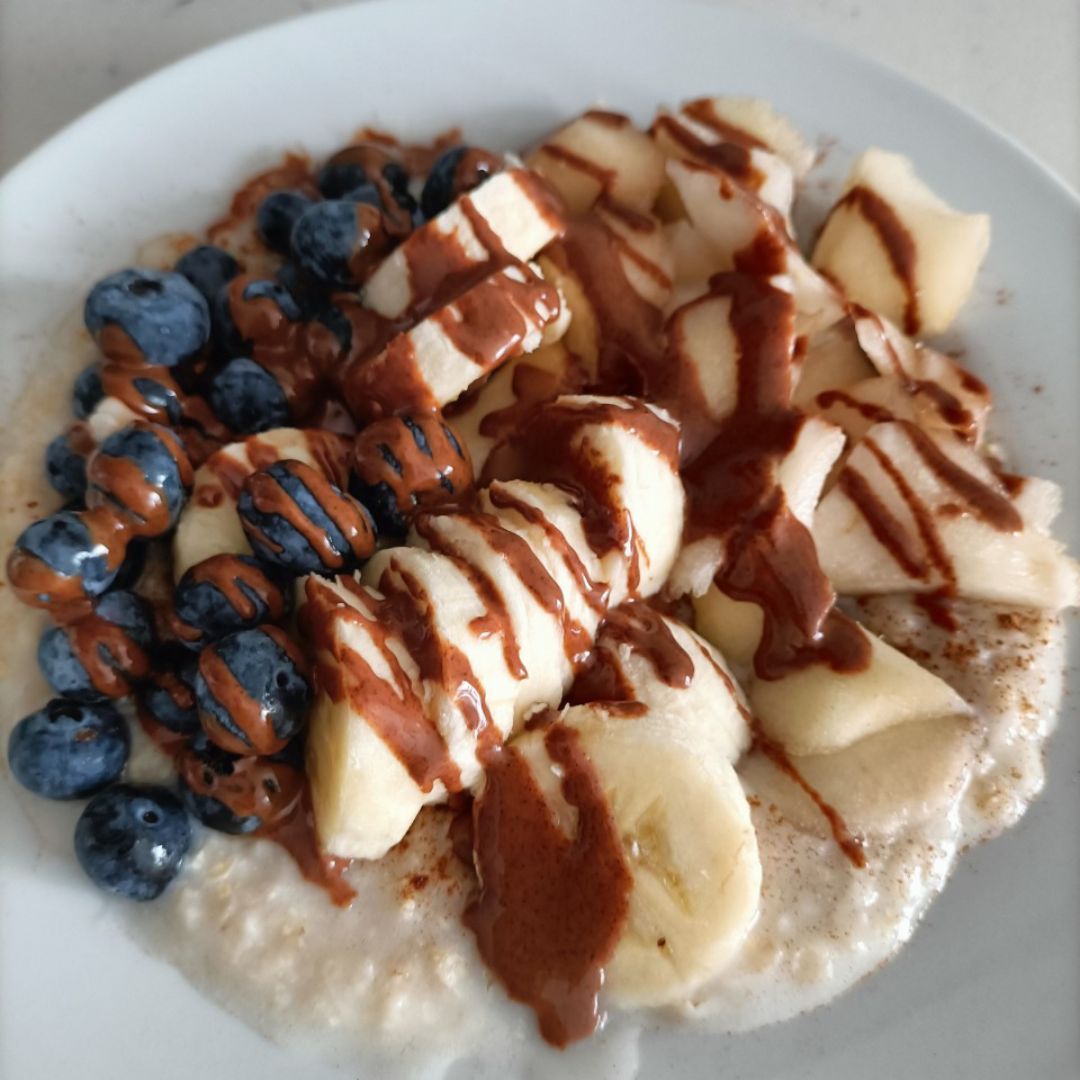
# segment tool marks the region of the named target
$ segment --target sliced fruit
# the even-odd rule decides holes
[[[703,594],[694,598],[694,625],[699,634],[716,647],[727,660],[745,670],[749,670],[755,652],[760,642],[763,628],[763,612],[759,605],[751,602],[735,600],[722,591],[713,583]]]
[[[628,923],[606,968],[606,987],[615,1001],[624,1006],[654,1006],[678,1002],[721,971],[740,948],[757,914],[761,888],[761,866],[748,804],[737,776],[728,761],[714,759],[677,737],[684,724],[680,715],[649,713],[639,718],[613,717],[602,709],[586,706],[568,709],[561,720],[580,732],[582,745],[596,771],[621,837],[633,878]]]
[[[436,409],[456,399],[474,383],[512,357],[532,352],[540,346],[547,327],[558,320],[561,304],[557,290],[526,265],[516,264],[497,270],[452,301],[395,338],[376,356],[357,358],[343,375],[342,384],[349,409],[358,420],[372,420],[407,409]]]
[[[968,717],[940,716],[897,724],[834,752],[792,757],[792,763],[800,775],[843,820],[849,830],[860,837],[891,836],[941,815],[960,795],[970,774],[976,743],[976,725]],[[801,829],[827,838],[831,834],[829,823],[803,789],[762,753],[753,753],[740,764],[740,775],[748,788],[764,802],[775,805],[784,818]]]
[[[318,831],[324,848],[339,856],[375,858],[402,837],[421,806],[478,782],[484,750],[497,746],[533,708],[556,704],[571,683],[572,661],[590,648],[606,604],[621,602],[634,584],[644,594],[655,592],[667,577],[681,534],[683,492],[676,468],[676,431],[661,415],[632,399],[562,398],[550,406],[572,470],[583,474],[598,467],[608,482],[591,500],[558,486],[522,480],[491,484],[479,493],[476,511],[443,511],[449,520],[440,526],[436,509],[413,525],[414,546],[384,549],[370,560],[363,574],[369,589],[348,578],[338,578],[331,587],[319,577],[305,578],[298,622],[302,635],[315,646],[318,696],[309,743]],[[626,535],[626,544],[597,552],[589,545],[599,527],[605,535]],[[656,441],[664,431],[671,444],[662,453]],[[372,737],[385,744],[385,752],[371,751]]]
[[[678,620],[651,612],[637,613],[638,605],[630,605],[612,612],[596,640],[597,665],[614,673],[614,683],[625,696],[660,716],[679,716],[681,724],[671,732],[674,740],[713,759],[735,763],[750,745],[750,734],[745,697],[719,653],[708,642]]]
[[[797,407],[809,410],[816,410],[815,399],[821,392],[841,390],[872,377],[876,372],[860,345],[852,320],[847,319],[836,323],[811,337],[800,366],[792,402]]]
[[[654,203],[663,178],[663,155],[648,135],[634,127],[629,118],[620,114],[598,110],[590,110],[546,139],[539,148],[527,155],[524,163],[546,178],[559,193],[571,213],[581,213],[591,208],[600,197],[607,197],[639,212],[648,211]]]
[[[774,207],[734,182],[720,171],[686,161],[673,159],[667,163],[667,171],[684,205],[691,224],[712,251],[715,259],[711,273],[733,269],[770,275],[787,275],[796,303],[796,332],[801,335],[817,333],[840,319],[844,313],[840,298],[834,287],[806,263],[793,241],[786,223]],[[684,255],[700,266],[704,260],[700,247],[693,251],[686,242]]]
[[[990,221],[986,214],[966,214],[952,209],[916,176],[912,163],[904,157],[874,148],[863,153],[856,161],[848,177],[841,197],[831,212],[815,246],[812,263],[840,285],[850,298],[902,326],[907,333],[932,335],[946,330],[968,297],[990,242]]]
[[[660,110],[650,130],[660,149],[671,159],[691,160],[722,172],[786,217],[790,211],[794,195],[794,175],[791,167],[782,157],[766,148],[764,142],[746,130],[741,130],[721,117],[708,98],[685,104],[678,113]]]
[[[294,459],[319,469],[339,488],[347,485],[347,457],[350,446],[350,439],[326,431],[282,428],[272,430],[229,444],[213,454],[195,473],[193,490],[179,521],[173,540],[174,575],[177,581],[188,568],[214,555],[227,553],[250,554],[251,550],[236,511],[236,505],[243,482],[254,471],[279,460]]]
[[[865,737],[909,721],[954,716],[966,716],[971,712],[964,701],[949,685],[871,633],[863,630],[870,644],[869,662],[863,670],[838,672],[824,664],[804,668],[776,680],[753,679],[747,691],[752,710],[763,731],[794,755],[824,754],[840,750]]]
[[[319,844],[324,851],[360,858],[378,858],[402,838],[424,803],[445,796],[445,787],[439,780],[425,793],[378,727],[368,721],[366,711],[380,694],[392,693],[403,709],[419,694],[419,682],[415,669],[403,661],[408,657],[403,641],[390,641],[377,624],[375,610],[341,579],[333,581],[311,576],[301,582],[306,624],[317,623],[320,628],[315,658],[319,690],[311,711],[306,746],[306,765]]]
[[[473,393],[458,403],[453,414],[454,428],[468,448],[475,472],[479,474],[493,449],[516,433],[522,422],[536,405],[577,389],[578,363],[563,341],[543,345],[533,353],[509,360]]]
[[[1058,542],[1037,527],[1028,527],[1012,497],[975,449],[951,435],[932,437],[913,424],[885,423],[874,426],[851,453],[837,481],[822,500],[814,516],[813,534],[822,565],[839,594],[868,595],[892,592],[950,590],[960,597],[1056,610],[1080,600],[1080,569]]]
[[[449,283],[494,260],[505,262],[507,256],[522,263],[533,258],[538,251],[563,232],[564,222],[559,208],[546,184],[527,169],[511,169],[498,173],[416,230],[377,267],[362,290],[363,304],[388,319],[403,319],[437,295],[449,301],[454,295],[445,295]],[[488,249],[497,243],[498,250]]]

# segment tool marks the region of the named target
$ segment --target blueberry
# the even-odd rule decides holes
[[[108,436],[91,456],[87,466],[88,489],[87,500],[89,506],[111,505],[123,514],[131,531],[136,535],[152,537],[162,535],[175,524],[184,506],[193,478],[192,468],[181,443],[173,432],[161,426],[138,421]]]
[[[259,557],[295,575],[307,573],[336,574],[356,568],[374,550],[375,536],[370,517],[364,507],[327,480],[321,473],[304,463],[286,459],[255,472],[247,478],[237,504],[237,511],[248,540]]]
[[[446,150],[437,159],[427,177],[420,198],[420,209],[425,218],[430,219],[442,212],[460,195],[477,186],[502,166],[496,156],[482,150],[472,150],[468,147],[459,145]]]
[[[340,199],[348,193],[370,182],[367,172],[363,166],[350,162],[335,162],[331,161],[322,167],[317,176],[317,184],[322,195],[327,199]]]
[[[149,654],[154,644],[153,622],[149,607],[141,597],[129,592],[112,591],[96,601],[90,614],[74,621],[47,629],[39,642],[37,658],[43,676],[56,692],[66,697],[87,701],[108,697],[121,697],[130,692],[131,684],[150,674]]]
[[[99,887],[130,899],[144,901],[157,898],[177,875],[191,843],[191,824],[181,801],[165,788],[150,786],[119,785],[93,798],[83,811],[75,829],[75,853],[85,872]]]
[[[289,404],[285,391],[275,377],[265,368],[249,358],[238,357],[231,360],[211,378],[208,397],[216,416],[237,435],[248,435],[287,425],[290,415]]]
[[[200,245],[184,254],[175,265],[175,270],[191,282],[209,304],[224,285],[240,272],[239,265],[234,257],[221,248],[213,245]]]
[[[233,633],[204,649],[200,656],[195,688],[196,699],[204,730],[217,745],[229,752],[267,754],[280,750],[295,736],[304,723],[311,694],[311,686],[302,654],[285,632],[273,625]]]
[[[66,499],[81,499],[85,494],[87,482],[86,477],[86,455],[82,450],[72,445],[71,432],[56,436],[47,446],[45,460],[47,478],[51,486]]]
[[[107,395],[118,399],[142,419],[170,426],[179,425],[184,416],[180,390],[168,369],[147,367],[131,368],[116,364],[108,364],[102,373],[102,379]]]
[[[20,720],[12,730],[8,744],[8,760],[12,773],[22,785],[39,796],[54,799],[69,799],[85,797],[113,783],[123,771],[129,752],[129,736],[125,721],[111,705],[106,703],[81,703],[55,698],[42,709]]]
[[[141,690],[140,699],[143,707],[150,718],[169,730],[181,734],[192,734],[200,730],[200,723],[194,695],[194,686],[197,669],[197,658],[184,650],[177,650],[160,659],[156,670]]]
[[[119,362],[172,366],[198,352],[210,338],[210,318],[206,300],[190,281],[181,274],[141,268],[121,270],[99,281],[90,292],[85,305],[84,317],[86,325],[106,355]]]
[[[307,276],[292,262],[286,262],[275,272],[275,279],[295,300],[304,319],[315,317],[330,306],[329,296],[325,286],[321,283]]]
[[[245,275],[232,281],[218,293],[213,306],[215,342],[220,354],[227,359],[235,356],[249,354],[255,345],[280,345],[293,325],[302,321],[303,312],[295,297],[278,281]]]
[[[9,581],[21,599],[33,606],[50,607],[60,604],[78,602],[100,595],[112,585],[118,570],[110,559],[108,549],[93,533],[90,516],[82,512],[63,510],[31,524],[17,539],[7,567]]]
[[[104,397],[104,391],[98,363],[95,361],[82,370],[74,381],[72,395],[72,406],[74,414],[79,420],[86,420]]]
[[[111,587],[118,590],[128,590],[134,587],[141,577],[146,565],[148,544],[144,541],[134,540],[128,544],[124,558]]]
[[[176,620],[194,632],[182,634],[186,644],[198,647],[231,633],[282,619],[287,612],[289,594],[279,573],[271,570],[249,556],[229,554],[219,554],[197,563],[185,572],[176,587],[174,605]]]
[[[183,798],[190,812],[208,827],[230,834],[249,834],[285,821],[295,813],[300,803],[304,786],[304,772],[285,762],[227,753],[211,742],[203,732],[191,738],[188,750],[178,761]]]
[[[388,248],[388,239],[380,211],[368,203],[333,200],[315,204],[303,213],[294,226],[291,239],[292,254],[301,269],[329,286],[344,288],[354,287],[363,280],[374,264]]]
[[[270,249],[280,254],[288,254],[291,231],[297,219],[314,201],[308,196],[296,190],[281,190],[270,193],[260,205],[256,217],[256,227],[260,236]]]
[[[368,509],[381,536],[402,536],[407,529],[410,518],[419,509],[435,505],[462,494],[473,482],[472,462],[462,442],[450,426],[435,413],[417,412],[382,418],[368,425],[355,437],[351,457],[350,492]]]

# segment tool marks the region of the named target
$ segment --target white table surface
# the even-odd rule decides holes
[[[990,120],[1029,149],[1075,189],[1080,189],[1080,0],[734,0],[740,5],[798,22],[811,31],[888,64]],[[216,41],[275,20],[336,5],[341,0],[0,0],[0,174],[89,107],[153,70]],[[715,72],[706,85],[688,87],[688,92],[725,91],[723,72]],[[453,0],[446,0],[447,18],[452,17]]]

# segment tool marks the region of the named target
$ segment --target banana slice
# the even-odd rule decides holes
[[[727,761],[704,753],[694,739],[680,739],[685,716],[651,712],[640,718],[613,717],[601,708],[582,706],[566,710],[561,721],[579,731],[583,748],[595,769],[619,831],[633,879],[628,922],[606,970],[606,986],[615,1002],[625,1006],[656,1006],[678,1002],[721,971],[739,949],[756,917],[761,889],[761,866],[749,807],[735,771]]]
[[[776,680],[753,678],[747,691],[752,710],[763,731],[794,755],[825,754],[840,750],[868,736],[899,724],[924,719],[970,715],[970,707],[949,685],[877,637],[863,630],[870,644],[869,664],[860,672],[837,672],[825,664],[804,668]]]
[[[679,716],[684,721],[672,734],[671,738],[693,751],[703,752],[710,760],[723,760],[734,764],[751,744],[745,697],[721,656],[709,643],[682,623],[632,603],[611,613],[595,643],[597,667],[615,676],[614,682],[629,700],[635,701],[659,716]],[[673,670],[663,671],[665,661]]]
[[[268,431],[228,445],[213,454],[195,473],[193,490],[179,521],[173,540],[174,573],[177,581],[189,567],[216,554],[229,553],[250,554],[251,550],[236,512],[236,505],[243,482],[255,470],[282,459],[296,459],[321,470],[339,487],[344,488],[347,482],[347,458],[351,440],[327,431],[282,428]]]
[[[306,765],[315,817],[324,851],[353,853],[358,858],[380,857],[403,836],[426,800],[446,796],[443,780],[434,780],[426,794],[376,724],[356,722],[356,707],[361,703],[370,712],[375,692],[385,696],[383,717],[393,717],[395,703],[402,714],[419,693],[419,676],[402,642],[388,642],[385,630],[378,625],[375,608],[357,582],[343,578],[332,581],[312,576],[300,583],[306,615],[300,627],[319,625],[316,659],[320,690],[310,714],[306,750]],[[378,815],[366,813],[369,806],[379,807]],[[418,742],[425,732],[414,733]]]
[[[806,353],[799,368],[792,404],[806,410],[817,410],[816,399],[822,392],[840,390],[873,377],[875,369],[860,345],[851,319],[845,319],[809,338]]]
[[[505,262],[506,256],[524,263],[564,231],[565,223],[559,206],[546,184],[529,170],[517,168],[498,173],[414,232],[377,267],[361,291],[364,305],[387,319],[404,319],[445,290],[447,283],[496,259]],[[488,249],[496,243],[499,250]]]
[[[964,791],[974,759],[977,729],[970,719],[956,716],[940,716],[899,724],[859,740],[845,748],[831,753],[792,757],[792,762],[801,776],[842,819],[852,832],[864,838],[894,836],[906,829],[942,815]],[[784,818],[801,829],[827,838],[831,832],[827,821],[803,789],[761,753],[753,753],[740,764],[739,774],[747,787],[764,802],[776,806]]]
[[[818,506],[812,529],[822,566],[839,594],[868,595],[896,592],[930,592],[948,587],[961,597],[1055,610],[1080,602],[1080,565],[1066,554],[1061,544],[1038,527],[1028,527],[1014,501],[983,459],[972,447],[948,434],[934,438],[910,424],[886,423],[873,426],[851,453],[837,481]]]
[[[546,178],[559,193],[571,214],[588,211],[600,197],[607,197],[643,214],[652,207],[663,180],[663,155],[648,135],[634,127],[629,118],[620,114],[595,109],[589,111],[548,137],[542,145],[526,157],[525,163]]]
[[[572,222],[565,237],[537,258],[545,279],[557,287],[572,317],[564,338],[569,349],[580,360],[586,379],[591,382],[600,378],[601,354],[605,347],[646,355],[656,353],[656,341],[662,330],[662,312],[667,306],[673,291],[674,265],[666,232],[658,219],[602,200],[590,213]]]
[[[694,626],[698,633],[719,650],[724,657],[745,672],[749,670],[763,631],[763,613],[760,606],[751,602],[736,600],[728,596],[713,583],[703,595],[694,598]]]
[[[493,450],[516,434],[522,422],[537,406],[562,394],[575,392],[579,382],[579,363],[562,340],[540,346],[534,353],[513,358],[499,368],[473,393],[468,395],[455,406],[452,418],[455,430],[468,447],[475,473],[479,475]]]
[[[660,110],[650,130],[658,146],[668,158],[690,160],[697,164],[723,172],[731,181],[735,181],[786,217],[790,212],[794,197],[795,179],[792,168],[784,158],[768,149],[762,139],[724,118],[711,99],[698,99],[683,106],[678,113]]]
[[[561,303],[557,290],[529,266],[516,264],[498,269],[416,325],[393,338],[378,355],[354,359],[341,379],[347,405],[355,418],[369,420],[407,409],[434,410],[456,399],[473,384],[512,357],[533,352],[540,346],[548,327],[559,322]]]
[[[844,310],[839,293],[824,277],[807,264],[793,241],[785,219],[765,200],[733,182],[723,172],[683,160],[672,159],[667,164],[667,173],[684,205],[691,224],[712,251],[714,262],[709,274],[749,267],[751,272],[762,272],[758,265],[762,258],[767,258],[766,274],[786,275],[796,306],[796,331],[800,336],[817,333],[843,318]],[[694,262],[703,263],[702,254],[699,248],[694,257]]]
[[[840,284],[850,298],[897,323],[909,333],[931,335],[945,331],[967,299],[990,243],[990,220],[986,214],[965,214],[951,208],[916,176],[913,165],[907,158],[875,148],[862,154],[851,169],[841,197],[830,214],[814,248],[812,264]]]

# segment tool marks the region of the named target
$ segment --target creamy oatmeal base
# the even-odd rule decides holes
[[[757,918],[731,964],[677,1008],[611,1014],[607,1026],[588,1043],[559,1056],[539,1041],[532,1012],[509,1001],[499,980],[485,967],[461,916],[475,881],[451,847],[452,810],[439,806],[423,808],[404,840],[379,861],[355,861],[346,874],[358,897],[350,908],[334,907],[323,890],[303,880],[288,853],[269,841],[229,837],[203,829],[178,881],[154,905],[116,907],[116,915],[147,949],[176,965],[198,988],[272,1038],[339,1061],[437,1077],[459,1067],[462,1075],[492,1075],[528,1060],[536,1075],[591,1075],[603,1065],[622,1075],[634,1069],[638,1036],[651,1023],[688,1021],[719,1032],[743,1031],[786,1019],[831,1000],[883,963],[907,940],[964,850],[1014,824],[1043,785],[1043,754],[1062,696],[1065,632],[1060,614],[959,599],[950,603],[957,629],[943,629],[931,606],[901,593],[841,601],[857,621],[949,684],[972,706],[972,717],[912,721],[863,738],[832,760],[828,754],[799,758],[799,773],[863,841],[867,865],[858,868],[845,856],[819,806],[760,748],[743,755],[736,768],[749,801],[763,873]],[[45,489],[40,465],[43,446],[68,420],[66,386],[96,350],[73,319],[43,351],[55,378],[30,382],[3,434],[1,540],[6,550],[23,527],[59,501]],[[8,703],[4,731],[48,696],[42,679],[13,676],[30,670],[44,618],[18,605],[10,588],[0,590],[0,628]],[[171,783],[174,767],[134,726],[130,779]],[[75,809],[52,808],[47,815],[27,799],[28,813],[42,825],[42,845],[67,851]],[[144,250],[142,262],[171,265],[175,242],[167,239]]]
[[[287,852],[271,842],[229,837],[205,830],[177,885],[153,906],[124,905],[115,914],[150,952],[170,960],[202,991],[269,1037],[325,1057],[373,1058],[371,1031],[398,1066],[428,1075],[435,1053],[448,1072],[456,1058],[466,1062],[481,1037],[493,1076],[501,1053],[517,1061],[526,1046],[553,1075],[574,1075],[535,1038],[532,1014],[510,1002],[482,964],[460,917],[471,876],[451,851],[449,810],[425,811],[401,846],[380,862],[354,864],[348,876],[361,898],[350,910],[333,907],[322,890],[302,879]],[[837,848],[820,813],[797,787],[758,753],[744,758],[739,770],[751,802],[763,868],[761,912],[737,962],[679,1013],[716,1031],[741,1031],[781,1021],[830,1001],[883,963],[907,940],[967,846],[991,838],[1015,823],[1042,788],[1044,747],[1055,726],[1063,687],[1065,628],[1062,616],[968,602],[959,606],[960,632],[943,632],[909,596],[856,601],[851,608],[866,626],[949,682],[975,709],[971,743],[948,789],[921,793],[933,817],[870,841],[868,865],[856,870]],[[56,497],[42,485],[39,461],[44,440],[67,419],[66,400],[41,383],[30,385],[5,432],[3,545]],[[40,676],[13,681],[11,672],[34,670],[34,653],[45,618],[20,606],[8,588],[0,592],[3,662],[9,704],[1,736],[48,692]],[[630,1068],[636,1059],[634,1020],[619,1016],[582,1064],[585,1076],[597,1057]],[[134,779],[170,783],[173,765],[136,729],[130,772]],[[74,325],[57,334],[63,385],[93,352]],[[42,834],[42,845],[67,854],[74,809],[66,809]],[[18,793],[32,820],[42,818],[40,802]],[[846,813],[858,793],[836,793],[837,808]]]

